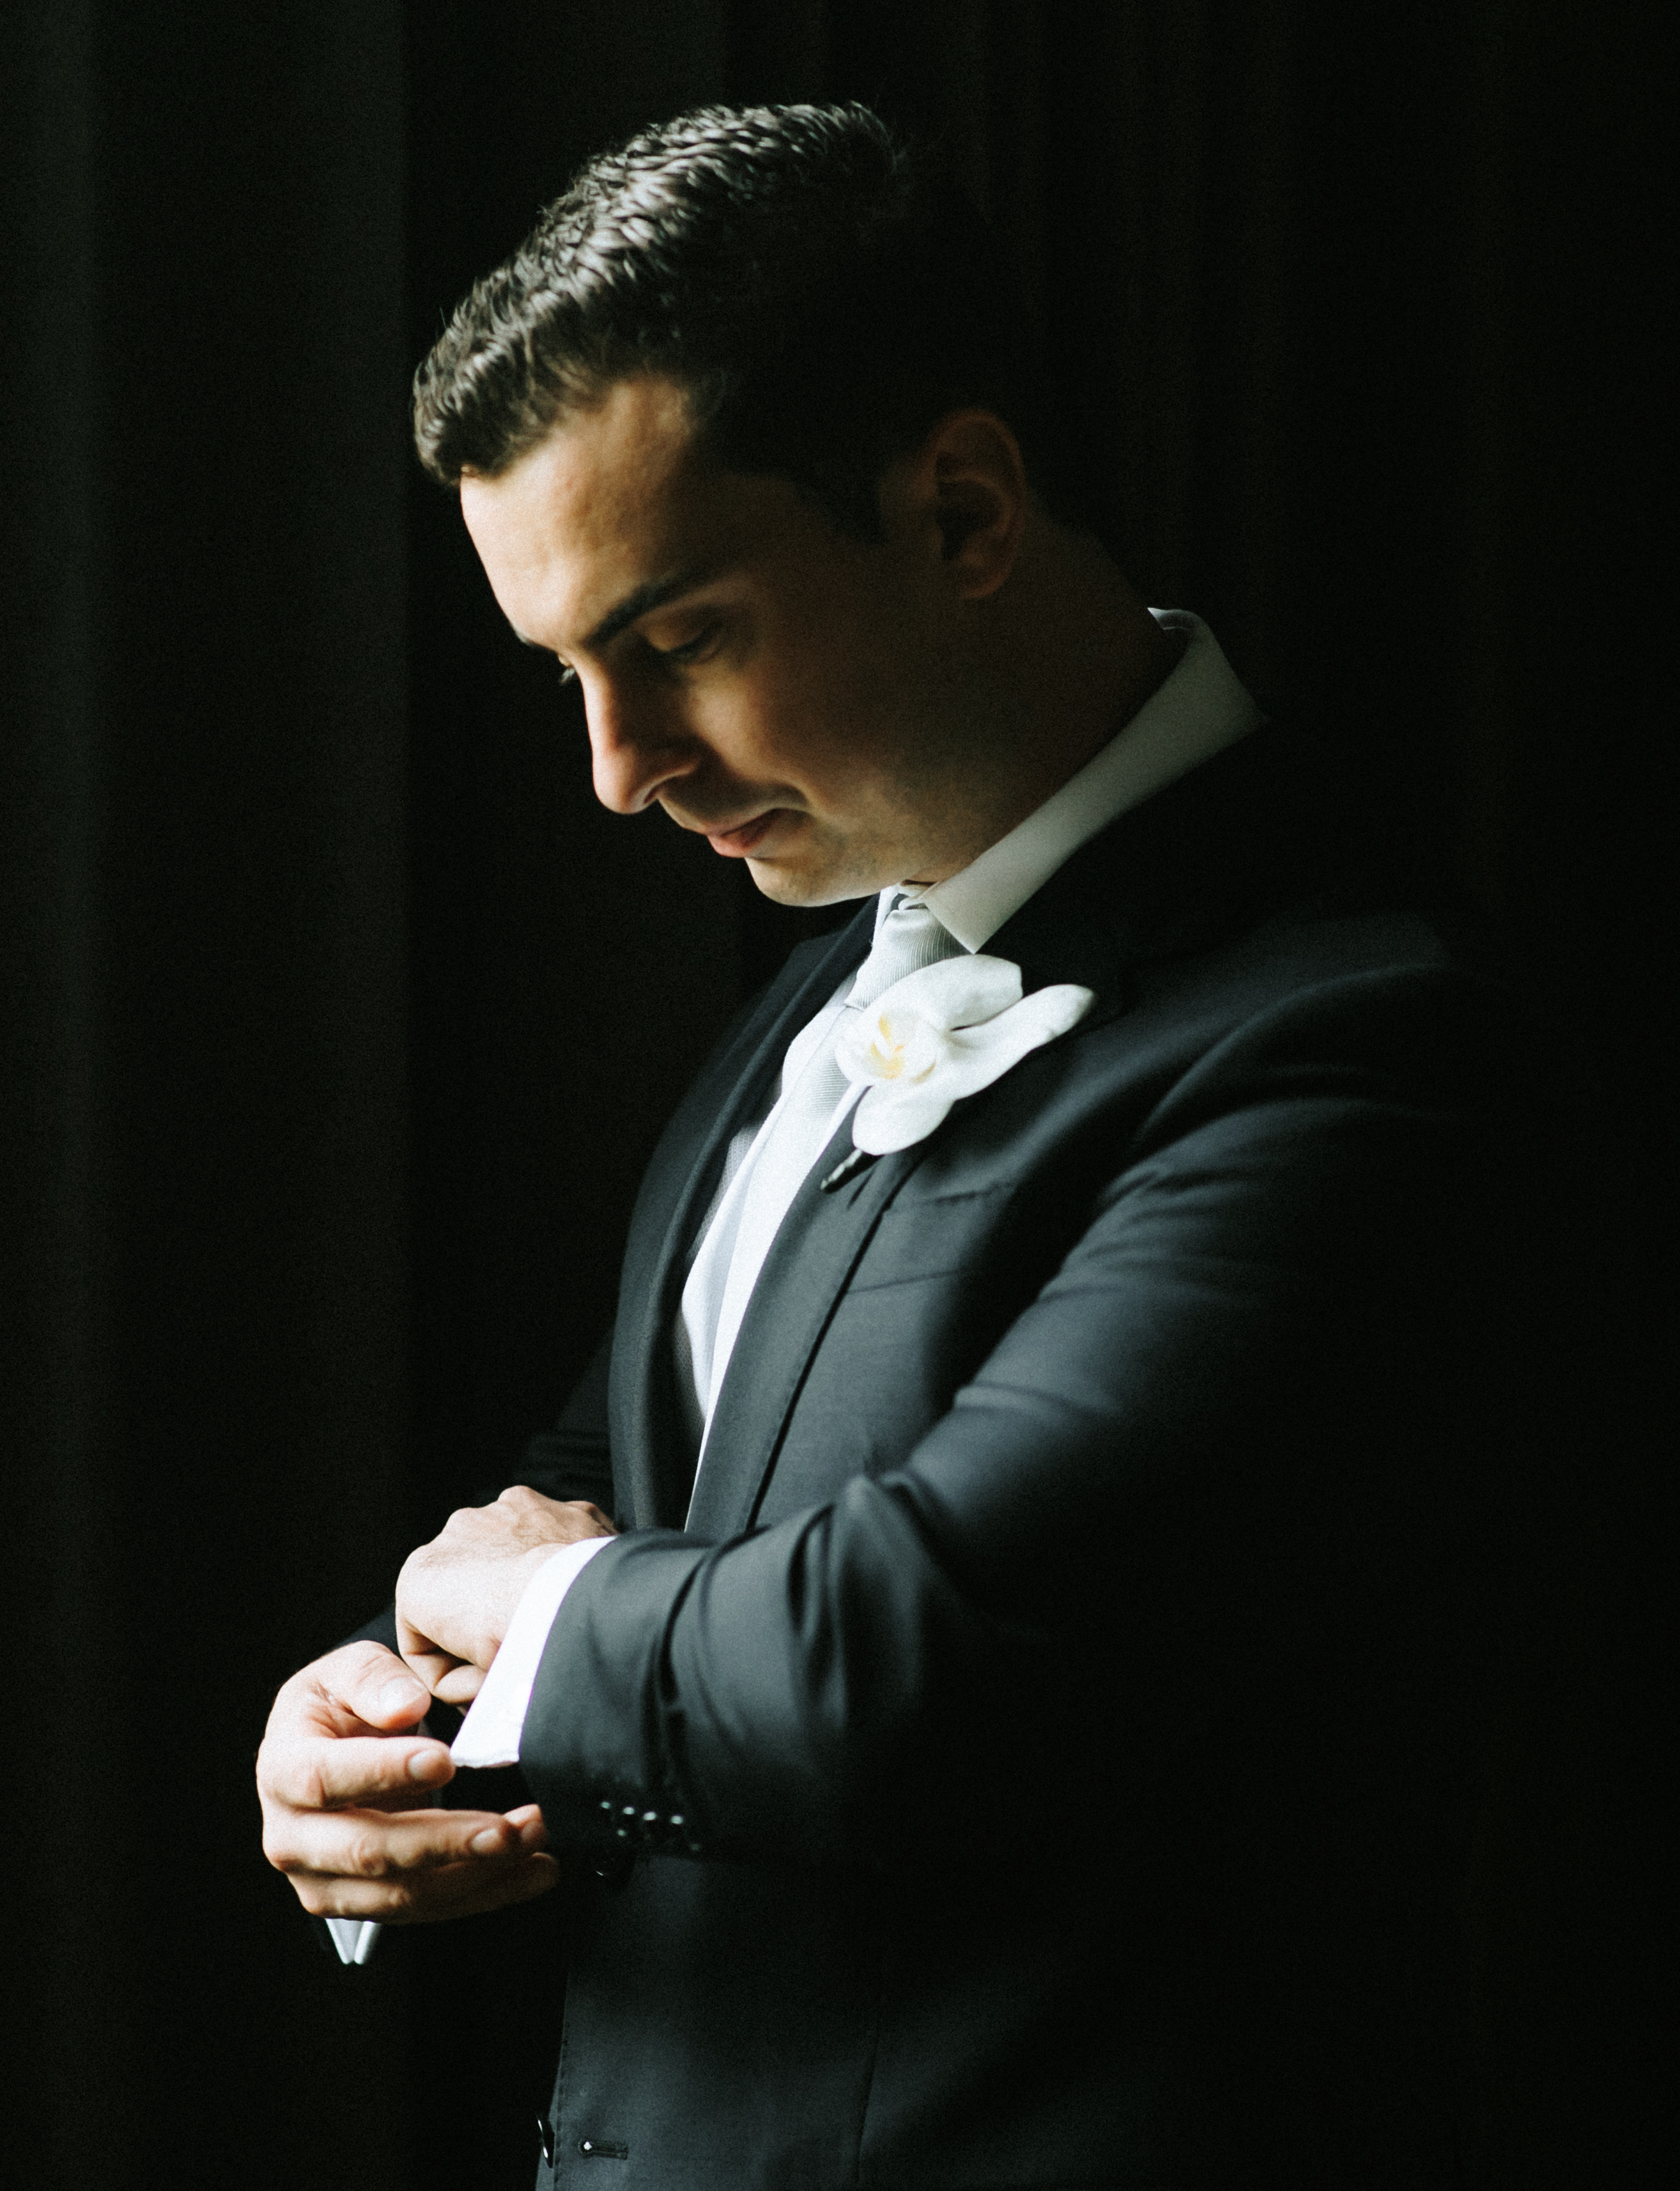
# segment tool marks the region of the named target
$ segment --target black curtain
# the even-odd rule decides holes
[[[385,1599],[401,1551],[516,1457],[604,1328],[635,1174],[682,1082],[737,999],[813,921],[778,911],[657,816],[627,823],[594,806],[575,709],[503,629],[447,500],[419,479],[405,446],[406,377],[465,283],[510,248],[584,154],[640,123],[709,100],[861,96],[942,144],[1011,236],[1106,531],[1150,598],[1202,610],[1272,712],[1313,720],[1449,896],[1486,922],[1591,1078],[1615,1356],[1514,1631],[1477,1905],[1485,1970],[1465,2015],[1477,2038],[1489,2184],[1629,2183],[1658,2165],[1680,2025],[1654,1770],[1675,1660],[1664,1620],[1674,1517],[1642,1409],[1666,1334],[1665,826],[1657,797],[1668,713],[1655,653],[1655,10],[1427,3],[1371,14],[1306,0],[256,0],[242,9],[19,0],[5,25],[7,731],[4,760],[7,1436],[19,1532],[13,1982],[29,2009],[9,2133],[31,2182],[118,2166],[183,2182],[401,2187],[528,2181],[531,2107],[552,2057],[558,1913],[389,1937],[370,1971],[337,1972],[257,1854],[248,1767],[273,1686]]]

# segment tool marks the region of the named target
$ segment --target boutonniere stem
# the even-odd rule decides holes
[[[874,1152],[854,1147],[851,1152],[818,1182],[819,1192],[827,1193],[836,1191],[875,1160]]]

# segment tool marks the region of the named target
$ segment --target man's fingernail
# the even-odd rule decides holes
[[[503,1847],[504,1839],[502,1829],[489,1826],[471,1838],[469,1846],[473,1852],[487,1855],[499,1852]]]
[[[447,1753],[440,1750],[433,1749],[413,1753],[407,1759],[407,1770],[411,1778],[419,1781],[434,1781],[444,1777],[439,1769],[447,1761]]]
[[[378,1705],[380,1711],[390,1713],[411,1707],[423,1692],[419,1684],[411,1678],[396,1678],[387,1682],[379,1693]]]

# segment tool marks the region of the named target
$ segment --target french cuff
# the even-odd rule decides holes
[[[453,1744],[450,1755],[458,1767],[487,1768],[517,1763],[523,1726],[550,1627],[570,1587],[591,1557],[615,1539],[603,1535],[560,1547],[533,1574],[514,1613],[506,1634]]]

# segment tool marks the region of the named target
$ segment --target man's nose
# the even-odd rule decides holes
[[[598,800],[611,811],[628,815],[640,812],[654,801],[663,788],[692,773],[699,758],[692,741],[659,700],[663,696],[636,692],[607,680],[585,680],[584,704],[593,760],[593,784]]]

